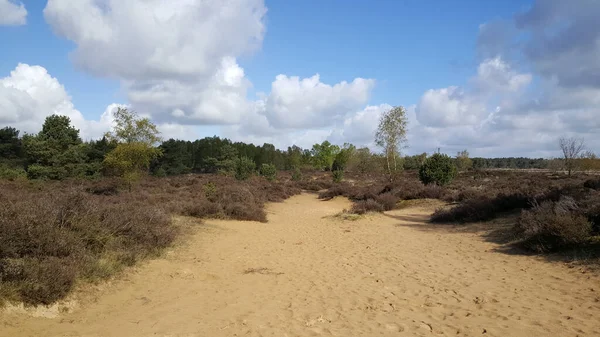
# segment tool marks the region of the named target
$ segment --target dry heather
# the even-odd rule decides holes
[[[451,207],[433,213],[432,221],[461,223],[487,220],[518,209],[524,211],[513,231],[526,248],[544,252],[585,244],[594,235],[600,234],[600,183],[582,175],[574,178],[526,172],[464,172],[447,187],[425,186],[419,182],[414,172],[407,172],[394,183],[361,176],[347,175],[347,181],[334,184],[330,174],[319,172],[304,175],[306,179],[294,181],[290,173],[282,173],[276,183],[257,176],[243,182],[221,175],[191,175],[163,178],[145,178],[131,191],[122,189],[118,180],[45,182],[25,181],[0,181],[0,300],[19,301],[29,304],[48,304],[65,297],[78,281],[95,281],[107,278],[139,260],[156,254],[173,242],[179,231],[171,220],[171,214],[208,218],[266,221],[264,203],[282,201],[304,190],[319,191],[321,200],[343,195],[354,202],[351,212],[358,214],[387,211],[395,208],[398,201],[423,198],[438,199],[451,203]]]
[[[107,278],[139,260],[156,254],[174,241],[179,229],[172,223],[170,215],[175,214],[206,218],[228,218],[242,220],[266,221],[264,202],[277,202],[299,193],[300,189],[290,182],[270,182],[258,177],[242,182],[229,177],[210,175],[191,175],[171,178],[146,178],[131,192],[121,189],[117,180],[46,182],[0,182],[0,281],[1,285],[0,300],[19,301],[29,304],[50,304],[66,296],[78,280],[93,281]]]
[[[320,198],[326,200],[338,196],[345,196],[355,202],[350,212],[358,214],[369,212],[380,212],[393,209],[399,201],[415,199],[439,199],[449,203],[449,207],[440,208],[432,214],[431,221],[435,223],[466,223],[486,221],[517,211],[522,212],[518,225],[513,228],[512,237],[519,238],[523,247],[538,252],[548,252],[578,246],[586,246],[593,237],[600,234],[600,181],[582,174],[572,177],[547,173],[508,171],[474,171],[463,173],[448,186],[442,187],[421,184],[414,173],[406,172],[396,182],[377,181],[337,184],[319,194]],[[565,209],[566,200],[571,200],[573,207]]]

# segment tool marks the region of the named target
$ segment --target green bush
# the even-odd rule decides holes
[[[419,178],[424,185],[433,184],[440,186],[446,185],[452,181],[456,175],[457,169],[452,159],[448,155],[437,153],[425,160],[419,171]]]
[[[235,158],[235,178],[238,180],[245,180],[249,178],[253,173],[255,169],[256,165],[254,161],[247,157]]]
[[[65,167],[61,167],[45,166],[36,164],[32,164],[27,169],[27,176],[29,179],[52,180],[59,180],[64,179],[68,175],[66,171]]]
[[[341,170],[336,170],[332,171],[332,177],[334,182],[337,183],[341,182],[342,181],[344,176],[344,172]]]
[[[13,181],[22,178],[27,178],[27,174],[24,169],[18,168],[13,168],[2,166],[0,166],[0,179],[5,179]]]
[[[292,174],[291,179],[294,181],[301,181],[302,179],[302,173],[300,169],[299,168],[295,168],[293,173]]]
[[[270,181],[274,181],[276,179],[277,175],[277,169],[275,165],[273,164],[266,164],[266,163],[261,165],[260,170],[260,174],[268,180]]]

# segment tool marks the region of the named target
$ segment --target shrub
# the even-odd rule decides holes
[[[104,195],[106,196],[111,195],[115,195],[119,194],[119,185],[117,181],[110,179],[104,179],[93,183],[90,187],[86,188],[86,192],[96,195]]]
[[[295,168],[292,174],[291,179],[294,181],[301,181],[302,179],[302,173],[300,169],[299,168]]]
[[[106,199],[114,196],[93,195],[47,183],[35,189],[18,186],[3,186],[11,189],[11,193],[0,194],[0,233],[11,233],[7,235],[0,235],[0,277],[4,287],[3,295],[30,304],[49,304],[65,296],[70,290],[77,279],[91,279],[110,276],[125,266],[170,244],[178,233],[168,216],[152,205],[139,203],[127,195],[119,197],[118,202],[111,202]],[[110,269],[104,261],[110,261]]]
[[[600,179],[590,179],[584,182],[584,187],[589,188],[596,190],[600,190]]]
[[[274,181],[276,179],[277,175],[277,169],[275,165],[273,164],[262,164],[260,170],[260,174],[268,180],[270,181]]]
[[[375,201],[381,205],[384,211],[388,211],[393,209],[395,208],[398,201],[398,198],[391,193],[385,193],[379,195],[375,197]]]
[[[27,178],[27,172],[21,168],[11,168],[0,165],[0,179],[6,179],[12,181],[20,179]]]
[[[364,200],[358,201],[354,203],[351,209],[351,213],[360,214],[364,214],[368,212],[383,212],[385,209],[383,205],[372,199],[367,199],[369,200]]]
[[[424,185],[434,184],[441,186],[449,184],[454,178],[457,170],[452,159],[448,155],[437,153],[425,160],[425,161],[419,170],[419,178]]]
[[[574,199],[570,197],[562,197],[559,202],[548,201],[537,204],[530,210],[524,210],[521,215],[515,229],[519,236],[523,239],[522,245],[527,248],[539,252],[547,252],[554,251],[577,244],[585,243],[589,238],[592,229],[590,223],[585,216],[579,213],[578,207]]]
[[[245,180],[249,178],[253,173],[256,167],[256,165],[254,161],[247,157],[243,157],[239,158],[236,158],[235,163],[235,178],[238,180]]]
[[[207,183],[203,185],[203,189],[204,195],[206,199],[212,202],[216,202],[218,195],[218,190],[216,185],[212,182],[207,182]]]
[[[501,213],[517,209],[527,208],[531,206],[531,200],[535,200],[533,196],[518,193],[510,194],[504,194],[500,193],[497,197],[491,198],[483,196],[466,200],[462,203],[450,209],[439,209],[434,212],[431,217],[431,222],[459,222],[461,223],[491,220]],[[540,199],[544,199],[543,195]]]
[[[332,174],[333,182],[336,183],[340,183],[343,179],[344,175],[344,171],[340,170],[335,170],[331,172],[333,173]]]
[[[331,199],[337,196],[348,196],[349,191],[352,187],[348,184],[336,184],[330,188],[325,191],[319,193],[318,198],[321,199]]]

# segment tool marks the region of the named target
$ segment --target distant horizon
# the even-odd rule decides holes
[[[463,1],[459,3],[432,1],[377,1],[358,0],[353,2],[308,0],[298,3],[270,0],[220,0],[173,2],[150,1],[0,0],[0,38],[4,52],[0,64],[0,127],[11,126],[23,132],[36,133],[48,114],[67,115],[81,132],[82,139],[97,139],[112,126],[114,109],[127,105],[156,123],[166,139],[197,140],[211,135],[258,145],[269,143],[281,149],[296,144],[304,149],[326,140],[336,144],[350,143],[375,149],[373,139],[379,116],[393,106],[405,106],[409,123],[406,153],[413,155],[438,150],[452,156],[465,148],[474,158],[560,158],[559,137],[584,137],[588,150],[600,152],[600,27],[596,22],[600,14],[600,2],[587,0],[568,2],[557,0]]]

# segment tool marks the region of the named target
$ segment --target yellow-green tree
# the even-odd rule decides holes
[[[472,168],[473,167],[473,163],[471,159],[469,158],[469,154],[467,150],[463,150],[463,151],[458,152],[456,158],[456,165],[458,170],[461,171],[466,171]]]
[[[147,118],[141,118],[133,111],[126,108],[118,108],[115,114],[115,124],[112,131],[106,134],[106,138],[118,144],[115,149],[108,153],[102,163],[106,174],[122,177],[130,189],[135,182],[140,179],[143,174],[147,172],[152,161],[161,155],[160,149],[156,147],[156,144],[161,141],[160,134],[156,126]]]

